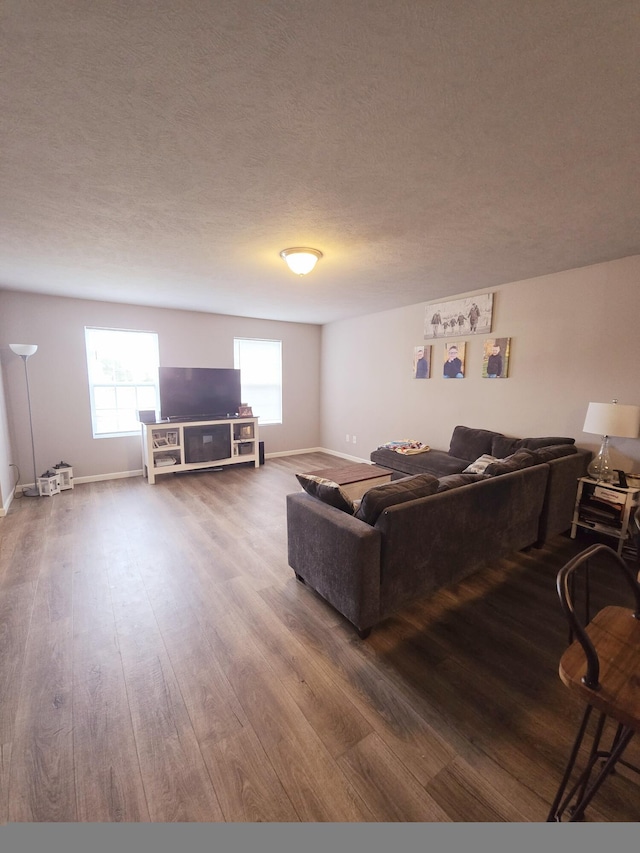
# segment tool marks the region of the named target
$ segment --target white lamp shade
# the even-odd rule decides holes
[[[638,438],[640,431],[640,407],[632,405],[622,405],[615,403],[603,403],[589,402],[583,429],[584,432],[606,436],[612,436],[632,438]]]
[[[34,354],[37,350],[37,345],[23,344],[10,344],[10,349],[16,354],[23,356],[30,356]]]
[[[299,275],[304,275],[312,271],[318,260],[323,256],[321,251],[305,247],[284,249],[280,252],[280,256],[285,260],[291,271]]]

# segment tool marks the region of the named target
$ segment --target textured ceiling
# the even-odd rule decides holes
[[[2,38],[0,288],[315,323],[428,300],[640,253],[640,11],[635,0],[145,0],[5,0]],[[278,252],[295,244],[316,247],[325,254],[313,273],[302,279],[289,272]]]

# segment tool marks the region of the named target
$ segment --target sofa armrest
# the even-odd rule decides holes
[[[379,531],[364,522],[301,491],[287,495],[287,520],[288,562],[293,571],[362,632],[371,627],[379,620],[380,606],[380,565],[381,535]]]

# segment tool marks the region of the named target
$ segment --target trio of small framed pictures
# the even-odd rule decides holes
[[[438,339],[491,333],[492,328],[493,308],[493,293],[427,305],[425,310],[424,339]],[[505,337],[485,338],[483,346],[482,378],[508,378],[511,338]],[[444,340],[441,352],[441,374],[443,378],[465,379],[465,365],[466,341]],[[431,345],[418,345],[413,348],[413,374],[416,379],[425,379],[437,374],[432,368],[432,353],[435,347]]]

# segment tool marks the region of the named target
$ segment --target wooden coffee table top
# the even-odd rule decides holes
[[[371,479],[380,478],[386,475],[390,476],[396,472],[374,464],[360,463],[355,463],[348,465],[328,468],[311,471],[305,473],[324,478],[340,485],[346,485]]]

